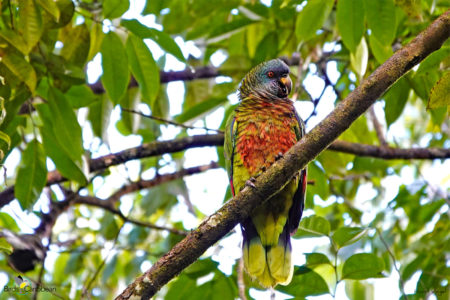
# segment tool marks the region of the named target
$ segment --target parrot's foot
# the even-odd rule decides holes
[[[277,161],[282,158],[283,158],[284,154],[283,156],[283,153],[279,152],[275,157],[275,161]]]
[[[256,188],[256,187],[254,183],[257,180],[253,177],[251,177],[246,181],[245,185],[250,187],[252,188]]]
[[[265,172],[266,171],[266,167],[264,166],[263,166],[260,168],[261,172]]]

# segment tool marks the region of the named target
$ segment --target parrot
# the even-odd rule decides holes
[[[239,102],[227,121],[225,134],[224,151],[231,192],[233,197],[246,186],[254,186],[255,179],[272,164],[283,156],[305,133],[305,127],[304,123],[297,113],[292,100],[288,98],[292,86],[292,82],[289,76],[290,69],[281,59],[273,59],[259,64],[249,71],[240,83],[238,94]],[[306,180],[307,172],[306,168],[301,170],[282,188],[260,206],[254,209],[250,216],[240,224],[243,237],[242,244],[244,267],[248,275],[266,288],[272,288],[279,284],[286,285],[290,283],[293,273],[291,237],[296,231],[303,213],[306,188]]]

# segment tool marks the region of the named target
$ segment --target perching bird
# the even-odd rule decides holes
[[[289,67],[279,59],[274,59],[260,64],[253,68],[242,80],[239,90],[240,103],[227,121],[225,140],[225,156],[227,160],[227,169],[233,196],[247,185],[253,185],[252,180],[277,160],[299,140],[304,134],[304,124],[297,114],[292,101],[288,98],[292,84],[289,74]],[[251,216],[241,223],[243,235],[243,256],[245,269],[252,278],[258,280],[263,287],[273,287],[279,284],[287,285],[291,280],[293,272],[293,264],[291,258],[291,245],[290,236],[297,230],[303,211],[306,186],[306,169],[299,172],[289,183],[270,199],[261,206],[255,209]]]

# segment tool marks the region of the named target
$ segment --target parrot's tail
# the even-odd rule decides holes
[[[290,236],[286,226],[279,237],[277,244],[269,245],[263,245],[259,236],[257,235],[248,235],[248,229],[245,235],[244,233],[243,248],[243,252],[244,266],[248,274],[253,278],[259,281],[261,285],[267,288],[276,286],[277,284],[286,285],[290,283],[293,273],[293,265],[291,259],[291,253],[292,249],[291,245]]]

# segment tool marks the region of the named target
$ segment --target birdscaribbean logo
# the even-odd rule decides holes
[[[15,283],[14,286],[10,287],[6,286],[3,288],[3,292],[19,294],[19,295],[23,295],[30,294],[36,292],[48,292],[52,293],[56,292],[56,288],[54,287],[48,288],[50,287],[35,287],[34,288],[29,279],[24,278],[20,275],[18,275],[18,276],[14,278]]]
[[[33,288],[30,281],[28,279],[21,277],[23,276],[18,275],[18,276],[14,278],[15,284],[15,285],[11,287],[5,286],[4,288],[4,292],[14,293],[18,294],[23,295],[27,294],[31,292]]]

